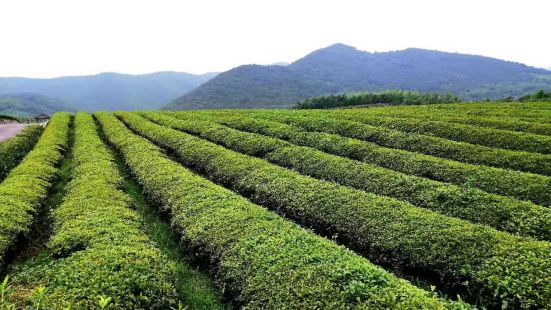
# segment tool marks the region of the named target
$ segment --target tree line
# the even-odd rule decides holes
[[[438,93],[426,93],[414,91],[396,90],[387,90],[389,91],[367,93],[369,92],[347,93],[326,95],[309,98],[296,104],[295,108],[300,109],[323,109],[358,106],[387,105],[412,105],[429,104],[452,103],[462,102],[462,99],[451,93],[444,94]],[[551,102],[551,91],[540,90],[517,98],[511,96],[496,100],[485,99],[480,102]]]
[[[373,105],[379,104],[396,105],[415,105],[426,104],[449,103],[461,102],[459,97],[450,93],[446,94],[434,93],[424,93],[415,91],[393,90],[388,91],[369,93],[363,92],[359,93],[326,95],[307,99],[301,102],[297,103],[296,108],[301,109],[322,109],[343,107]]]

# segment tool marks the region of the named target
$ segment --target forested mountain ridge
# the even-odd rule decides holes
[[[37,94],[31,93],[12,93],[8,94],[0,94],[0,115],[6,115],[27,118],[31,118],[42,113],[50,115],[59,111],[67,111],[72,112],[77,110],[77,108],[60,100]]]
[[[218,78],[213,79],[184,96],[186,100],[185,109],[197,109],[215,107],[237,108],[274,107],[289,107],[295,102],[296,98],[315,96],[320,90],[328,88],[324,83],[313,79],[303,74],[292,71],[285,66],[275,65],[266,66],[258,65],[243,65],[220,74]],[[179,98],[165,107],[168,109],[180,109]]]
[[[190,92],[174,100],[167,108],[172,109],[271,107],[286,107],[312,96],[334,93],[398,89],[428,92],[454,93],[467,100],[475,100],[487,98],[495,99],[510,96],[519,96],[541,89],[551,89],[551,72],[517,63],[487,57],[412,48],[398,51],[370,53],[342,44],[335,44],[313,52],[287,66],[258,66],[251,70],[251,65],[240,66],[221,74]],[[263,94],[268,94],[268,100]]]
[[[80,110],[94,111],[99,110],[121,110],[156,109],[169,102],[175,97],[193,89],[216,75],[215,73],[210,73],[199,75],[180,72],[158,72],[150,74],[136,75],[114,73],[102,73],[94,75],[80,76],[70,76],[46,79],[11,77],[0,78],[0,94],[15,93],[33,93],[51,97],[75,106]]]
[[[37,111],[33,104],[77,110],[95,111],[100,110],[151,110],[163,107],[170,109],[239,108],[272,108],[289,107],[307,98],[328,94],[356,92],[376,92],[390,89],[445,93],[453,93],[466,100],[493,99],[509,97],[518,97],[540,90],[551,91],[551,71],[487,57],[435,51],[412,48],[399,51],[373,53],[361,51],[343,44],[335,44],[328,47],[317,50],[288,65],[243,65],[219,74],[213,73],[198,75],[180,72],[161,72],[139,75],[111,73],[83,76],[71,76],[46,79],[11,77],[0,78],[0,94],[31,94],[49,97],[36,100],[25,99],[26,105],[17,100],[18,106],[10,109],[18,114],[32,115]],[[6,99],[3,110],[9,110]]]

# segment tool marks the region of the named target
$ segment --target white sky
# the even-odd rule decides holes
[[[127,73],[144,73],[169,70],[197,73],[226,70],[242,64],[256,63],[265,64],[282,61],[291,62],[316,49],[338,42],[348,44],[367,51],[386,51],[414,47],[483,55],[521,62],[538,67],[551,67],[551,0],[492,1],[488,0],[423,0],[339,1],[309,0],[228,0],[224,1],[204,0],[191,1],[61,0],[0,0],[0,76],[46,77],[89,74],[107,71]]]

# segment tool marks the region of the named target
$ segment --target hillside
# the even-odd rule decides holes
[[[185,104],[185,109],[199,109],[217,107],[234,108],[277,107],[288,107],[298,98],[306,98],[317,94],[319,90],[326,88],[323,84],[304,75],[290,70],[283,66],[277,65],[268,66],[254,65],[244,65],[223,73],[184,96]],[[179,99],[165,107],[169,109],[179,109],[181,105]]]
[[[0,271],[4,277],[0,308],[7,309],[58,309],[172,309],[512,309],[551,309],[551,237],[551,102],[484,102],[321,110],[271,109],[75,113],[55,113],[46,127],[31,127],[0,145],[0,193]],[[44,214],[45,205],[54,211]]]
[[[65,103],[60,100],[37,94],[31,93],[14,93],[10,94],[0,94],[0,115],[6,115],[26,118],[35,116],[42,113],[50,115],[59,111],[74,111],[77,109],[73,106]]]
[[[474,100],[486,98],[500,98],[508,96],[518,96],[541,89],[551,89],[551,71],[530,67],[522,64],[481,56],[451,53],[413,48],[399,51],[375,53],[365,52],[343,44],[336,44],[316,51],[284,67],[278,66],[257,66],[253,73],[250,65],[238,67],[222,74],[202,85],[195,90],[176,99],[166,108],[175,109],[197,108],[199,102],[201,108],[240,107],[285,107],[309,97],[331,93],[363,91],[380,91],[390,89],[399,89],[429,92],[452,92],[468,100]],[[278,79],[273,80],[273,70],[278,71]],[[309,87],[301,87],[301,83],[306,83]],[[269,99],[264,96],[267,92]]]
[[[133,75],[114,73],[104,73],[86,76],[74,76],[45,79],[23,78],[16,77],[0,78],[0,94],[11,93],[29,92],[60,99],[65,102],[73,104],[80,109],[92,111],[99,110],[120,110],[155,109],[169,102],[174,98],[196,87],[216,75],[212,73],[201,75],[196,75],[178,72],[158,72],[144,75]]]

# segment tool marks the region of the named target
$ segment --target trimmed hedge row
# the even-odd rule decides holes
[[[551,306],[551,272],[551,243],[518,237],[489,228],[446,216],[402,202],[308,177],[259,159],[235,152],[188,134],[155,124],[135,114],[123,113],[119,116],[135,131],[153,141],[173,151],[185,165],[201,171],[210,178],[226,185],[261,204],[272,207],[304,224],[334,235],[351,247],[377,260],[399,267],[429,270],[441,276],[446,288],[466,285],[466,294],[484,304],[492,306],[507,304],[522,308],[536,307],[547,308]]]
[[[307,147],[296,146],[282,140],[256,134],[242,132],[210,121],[198,120],[195,116],[187,120],[174,118],[156,113],[141,113],[141,115],[159,124],[190,133],[238,152],[253,156],[262,157],[271,162],[307,175],[360,189],[380,195],[391,197],[412,203],[417,206],[433,210],[443,214],[468,220],[474,223],[482,224],[517,234],[535,237],[541,240],[551,240],[551,209],[487,193],[476,189],[460,187],[405,174],[329,154]]]
[[[551,102],[483,102],[479,103],[463,103],[441,104],[434,105],[435,108],[441,111],[456,112],[470,112],[474,113],[478,112],[487,113],[492,113],[502,115],[507,115],[514,116],[518,115],[523,116],[534,116],[539,118],[542,117],[542,113],[547,114],[551,114]],[[421,104],[420,109],[431,110],[431,106]],[[408,106],[402,106],[400,107],[396,107],[396,109],[408,109]]]
[[[551,176],[551,155],[498,149],[461,142],[451,141],[446,139],[413,133],[406,133],[398,131],[364,124],[352,121],[331,119],[320,117],[307,117],[287,112],[258,111],[250,114],[261,117],[297,126],[306,130],[327,132],[371,142],[387,147],[412,151],[466,163],[491,166],[500,168],[511,169]]]
[[[488,192],[519,199],[537,202],[551,201],[551,177],[478,165],[472,165],[412,152],[382,147],[375,144],[333,134],[318,132],[308,132],[296,127],[264,119],[243,117],[219,116],[214,119],[220,123],[236,129],[276,137],[299,145],[312,147],[334,155],[342,156],[413,175],[464,186],[478,188]],[[184,117],[185,113],[171,114],[177,117]],[[196,118],[200,114],[194,114]]]
[[[509,121],[510,120],[528,122],[539,124],[544,124],[549,125],[551,122],[549,113],[550,109],[539,108],[533,105],[533,103],[522,103],[516,108],[509,104],[495,105],[491,107],[475,104],[466,104],[443,106],[445,105],[436,105],[432,108],[427,106],[419,106],[419,109],[412,110],[408,110],[408,107],[400,107],[401,109],[396,108],[395,111],[400,111],[412,113],[425,113],[436,112],[441,115],[455,115],[481,117],[487,117],[498,118]],[[395,109],[389,107],[389,112]],[[551,106],[548,102],[546,106]],[[378,112],[374,110],[373,113]]]
[[[356,110],[354,111],[343,111],[327,113],[327,116],[356,121],[366,124],[388,128],[405,132],[424,134],[457,141],[497,148],[546,154],[551,153],[551,137],[546,136],[480,127],[476,126],[414,119],[408,119],[380,116],[373,116]]]
[[[14,137],[0,143],[0,181],[3,180],[10,170],[14,168],[28,152],[32,149],[39,139],[43,131],[43,127],[39,126],[28,126]]]
[[[411,111],[393,110],[388,109],[381,111],[364,111],[374,116],[379,115],[391,116],[399,118],[431,120],[438,121],[442,121],[450,123],[456,123],[468,125],[474,125],[491,128],[544,135],[551,136],[551,124],[544,124],[517,120],[512,118],[489,117],[483,117],[463,115],[441,113],[437,111],[415,111],[413,114]]]
[[[551,111],[551,102],[457,102],[459,103],[439,104],[435,104],[434,107],[439,110],[454,111],[460,110],[463,111],[471,111],[475,110],[486,111],[493,111],[499,113],[523,113],[527,112],[530,113],[534,111]],[[433,108],[427,105],[419,105],[420,109],[430,110]],[[407,109],[411,107],[405,105],[398,107],[390,107],[393,109]]]
[[[551,205],[551,178],[546,175],[551,174],[551,155],[521,152],[498,149],[491,149],[486,147],[451,141],[439,138],[414,134],[408,134],[383,128],[365,125],[355,122],[334,120],[319,118],[295,116],[280,114],[258,113],[263,118],[279,121],[310,131],[318,131],[332,133],[365,141],[376,141],[377,144],[388,147],[394,147],[415,152],[420,152],[431,155],[467,163],[488,164],[490,161],[503,168],[512,168],[507,166],[529,166],[534,168],[521,170],[533,170],[532,173],[546,174],[538,176],[531,174],[519,174],[511,180],[525,179],[521,184],[525,184],[529,187],[516,186],[507,186],[496,184],[502,190],[494,193],[513,197],[522,200],[529,200],[535,203],[547,206]]]
[[[244,309],[278,309],[287,308],[300,309],[388,308],[425,309],[466,308],[463,303],[452,303],[435,298],[432,294],[417,288],[387,272],[355,254],[288,221],[250,202],[242,197],[195,174],[164,156],[158,148],[144,139],[133,134],[111,114],[96,114],[108,138],[122,153],[131,169],[148,194],[161,203],[172,215],[173,226],[182,236],[183,240],[210,258],[217,267],[217,276]]]
[[[38,142],[18,166],[12,170],[0,185],[0,267],[2,266],[5,253],[13,247],[17,238],[29,232],[35,215],[39,208],[42,201],[48,194],[48,190],[56,177],[58,171],[57,166],[63,157],[68,144],[69,123],[72,117],[67,113],[57,113],[52,118]]]
[[[189,114],[180,115],[180,118],[174,118],[172,113],[166,114],[162,112],[137,112],[138,115],[163,126],[174,128],[200,137],[218,144],[222,144],[227,148],[252,156],[259,157],[263,157],[267,154],[284,147],[294,146],[292,143],[276,138],[265,136],[260,134],[243,132],[217,123],[217,118],[209,117],[205,115]],[[116,115],[125,118],[127,113],[116,113]]]
[[[67,185],[67,193],[62,204],[53,212],[53,236],[47,245],[53,260],[47,264],[40,264],[24,270],[22,279],[17,280],[26,287],[34,287],[43,286],[47,288],[41,303],[46,309],[61,309],[69,306],[79,309],[99,309],[98,296],[111,297],[109,307],[120,309],[167,309],[171,306],[177,306],[175,285],[177,281],[174,265],[166,259],[141,230],[141,218],[131,207],[131,198],[120,190],[123,180],[109,151],[98,135],[94,121],[90,115],[82,112],[75,116],[75,138],[73,151],[74,165],[71,182]]]

